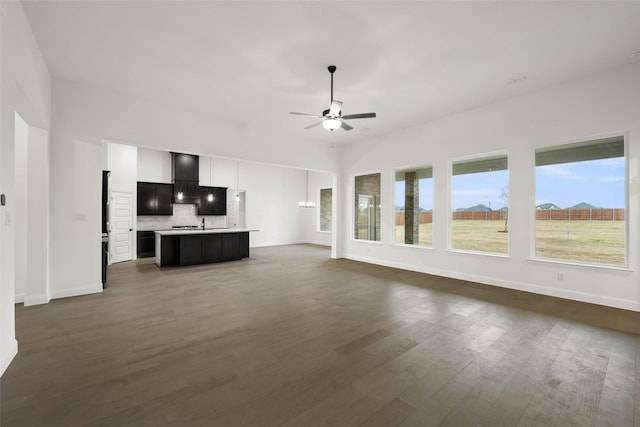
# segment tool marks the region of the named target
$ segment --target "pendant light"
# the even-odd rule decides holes
[[[209,193],[207,196],[208,203],[209,202],[213,202],[214,197],[213,194],[212,188],[210,188],[209,187]],[[212,162],[213,158],[211,156],[210,158],[210,181],[209,183],[210,187],[212,186]]]
[[[237,160],[236,169],[236,201],[238,202],[240,201],[239,190],[239,160]]]
[[[307,169],[306,174],[306,197],[304,201],[300,201],[297,205],[301,208],[315,208],[316,206],[315,202],[311,201],[308,196],[309,185],[308,184],[309,172]]]

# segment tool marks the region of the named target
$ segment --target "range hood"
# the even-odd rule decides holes
[[[173,194],[173,203],[180,204],[196,204],[200,202],[199,179],[199,156],[195,155],[172,152],[172,172]]]

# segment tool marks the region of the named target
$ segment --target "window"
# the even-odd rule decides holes
[[[508,171],[506,154],[494,156],[455,161],[452,166],[451,190],[452,194],[451,249],[489,253],[508,254]]]
[[[432,246],[433,173],[431,167],[416,168],[395,171],[395,243],[424,246]]]
[[[536,216],[535,225],[535,256],[541,258],[574,261],[593,264],[626,265],[625,225],[625,207],[626,206],[624,136],[608,138],[537,149],[535,153]]]
[[[332,232],[332,188],[325,188],[320,190],[319,228],[319,231],[324,232]]]
[[[379,172],[374,174],[364,175],[355,177],[354,187],[355,191],[355,206],[354,225],[355,239],[362,240],[380,241],[380,200],[381,176]]]

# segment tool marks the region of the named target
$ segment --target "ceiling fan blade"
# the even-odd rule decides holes
[[[349,131],[353,129],[353,127],[346,123],[347,122],[342,121],[342,126],[341,126],[345,131]]]
[[[294,112],[290,112],[290,114],[295,115],[309,116],[318,118],[322,118],[322,116],[319,116],[315,114],[306,113]]]
[[[376,118],[376,113],[362,113],[358,114],[353,114],[342,116],[343,119],[353,119],[372,118]]]
[[[330,107],[329,111],[329,115],[332,116],[336,117],[340,116],[341,112],[342,103],[341,101],[333,100]]]
[[[319,122],[317,122],[304,128],[305,129],[310,129],[315,127],[321,124],[323,122],[321,121]]]

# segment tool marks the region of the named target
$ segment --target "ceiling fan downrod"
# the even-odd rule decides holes
[[[333,75],[336,70],[337,69],[335,65],[330,65],[328,68],[328,70],[331,74],[331,88],[330,92],[331,98],[330,100],[332,104],[333,101]]]

